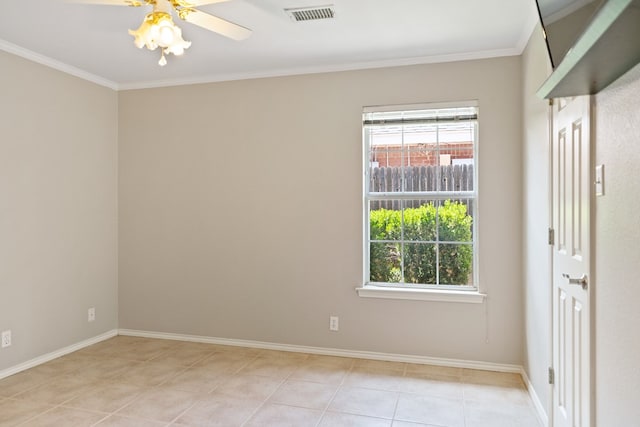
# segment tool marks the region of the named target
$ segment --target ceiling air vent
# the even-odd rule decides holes
[[[317,20],[328,19],[333,19],[335,15],[334,5],[326,5],[324,6],[320,6],[297,8],[289,8],[284,10],[291,18],[293,20],[297,22]]]

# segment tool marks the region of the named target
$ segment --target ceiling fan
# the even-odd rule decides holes
[[[174,24],[172,17],[172,11],[181,19],[188,22],[234,40],[244,40],[252,34],[251,30],[231,22],[196,9],[196,7],[203,5],[223,2],[228,0],[70,0],[75,3],[137,7],[152,6],[153,10],[145,16],[144,20],[137,30],[129,30],[129,34],[135,37],[134,43],[139,48],[147,47],[150,51],[161,47],[161,57],[158,65],[164,66],[167,62],[164,54],[182,55],[185,49],[189,48],[192,42],[182,39],[182,30]]]

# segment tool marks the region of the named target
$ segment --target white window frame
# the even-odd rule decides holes
[[[440,200],[455,198],[461,198],[462,193],[454,192],[413,192],[377,193],[373,195],[369,192],[370,154],[369,139],[366,127],[363,120],[363,213],[363,285],[355,289],[360,297],[424,300],[448,302],[482,303],[487,295],[481,293],[478,278],[478,198],[478,155],[479,111],[475,128],[474,143],[474,188],[471,194],[464,192],[464,196],[472,200],[473,232],[472,248],[473,254],[473,286],[459,285],[431,285],[400,283],[377,283],[369,282],[370,267],[369,262],[370,243],[369,200],[379,200],[387,197],[395,200],[402,199],[413,200],[417,199]],[[478,107],[477,101],[464,101],[453,103],[436,103],[366,107],[363,110],[363,116],[368,113],[383,112],[394,112],[465,107]]]

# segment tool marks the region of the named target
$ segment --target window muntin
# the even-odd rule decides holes
[[[375,108],[365,109],[363,116],[365,163],[365,284],[380,286],[475,290],[476,253],[475,226],[477,198],[476,187],[477,107],[474,103],[462,106],[442,108],[410,107],[381,111]]]

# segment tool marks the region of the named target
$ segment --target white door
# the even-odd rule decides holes
[[[590,256],[591,170],[590,97],[584,96],[570,99],[555,99],[553,109],[553,139],[552,144],[553,180],[553,227],[555,231],[555,241],[553,249],[553,361],[555,376],[553,395],[553,427],[590,427],[591,360],[590,339],[591,330],[590,315],[591,260]]]

